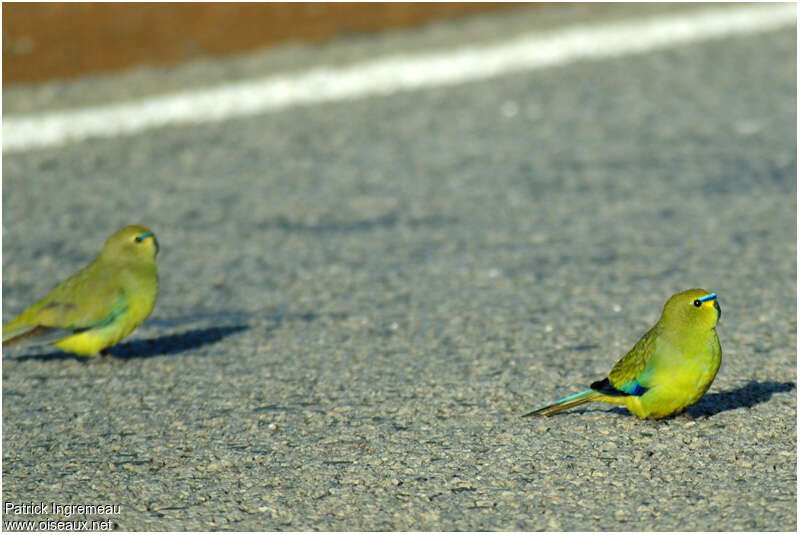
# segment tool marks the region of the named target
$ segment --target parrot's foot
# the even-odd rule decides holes
[[[694,418],[689,412],[683,411],[679,416],[687,420],[692,421],[695,419]]]
[[[116,360],[114,356],[112,355],[108,349],[103,349],[98,352],[95,356],[95,358],[105,362],[111,362]]]

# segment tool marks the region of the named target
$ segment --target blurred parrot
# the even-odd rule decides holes
[[[139,326],[153,310],[158,292],[158,280],[156,260],[159,246],[154,233],[144,226],[131,225],[116,232],[107,239],[101,252],[92,262],[65,280],[41,300],[28,308],[3,328],[3,348],[19,344],[29,345],[51,343],[65,351],[83,356],[100,354],[104,349],[117,343]]]
[[[715,328],[722,313],[716,294],[702,289],[690,289],[673,295],[666,303],[659,320],[614,366],[606,378],[591,384],[590,388],[523,415],[550,415],[568,408],[592,401],[597,401],[626,406],[630,412],[640,418],[661,418],[680,412],[700,399],[708,389],[717,374],[721,361],[721,347]]]

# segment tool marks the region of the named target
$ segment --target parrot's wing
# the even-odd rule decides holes
[[[127,309],[127,301],[124,290],[115,274],[114,266],[105,266],[97,264],[91,264],[63,282],[47,296],[27,310],[3,329],[3,345],[11,345],[24,341],[39,343],[50,343],[78,332],[110,324]]]
[[[655,348],[655,341],[657,337],[656,327],[653,327],[644,335],[638,341],[629,352],[616,363],[606,379],[591,385],[593,389],[612,395],[615,390],[617,395],[642,395],[647,389],[637,381]]]

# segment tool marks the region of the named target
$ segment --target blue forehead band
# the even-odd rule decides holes
[[[703,303],[711,300],[716,299],[717,296],[716,293],[712,293],[698,299],[699,302]]]
[[[153,237],[154,235],[155,234],[151,231],[140,234],[136,237],[139,241],[143,240],[148,237]]]

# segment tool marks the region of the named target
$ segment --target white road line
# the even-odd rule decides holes
[[[679,14],[587,26],[575,26],[518,37],[505,42],[411,55],[393,55],[343,67],[319,67],[303,72],[286,74],[171,94],[118,104],[33,115],[7,116],[3,119],[2,144],[4,153],[54,146],[96,137],[111,137],[142,132],[157,127],[211,122],[279,110],[294,106],[345,100],[439,86],[454,85],[510,73],[565,64],[570,62],[632,54],[734,35],[770,31],[796,24],[796,6],[792,3],[730,6]]]

